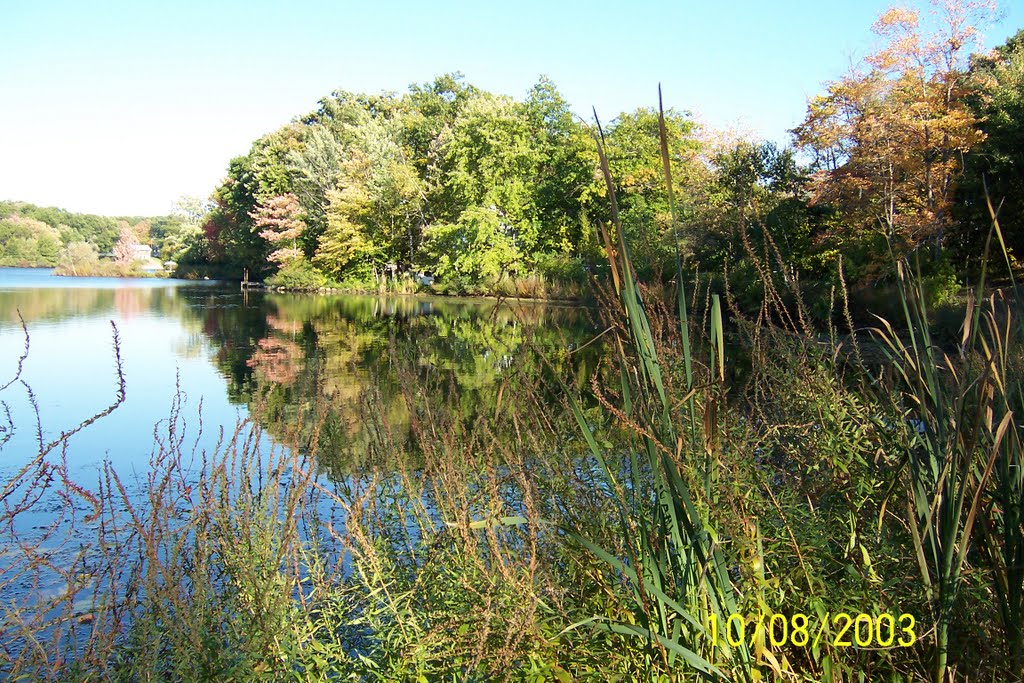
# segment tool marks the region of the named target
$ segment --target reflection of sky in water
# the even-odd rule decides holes
[[[216,292],[211,286],[163,280],[126,280],[51,277],[46,270],[0,269],[0,387],[14,377],[25,340],[18,317],[20,311],[29,331],[30,348],[21,373],[37,404],[44,442],[50,442],[107,407],[116,399],[118,387],[111,321],[117,324],[126,390],[126,401],[110,414],[70,438],[66,452],[69,478],[77,485],[96,493],[104,461],[110,461],[136,508],[145,499],[155,429],[162,430],[166,442],[167,424],[175,401],[176,385],[181,385],[185,400],[178,425],[185,424],[185,450],[212,451],[218,444],[220,424],[228,430],[247,412],[229,401],[226,380],[215,364],[213,343],[202,332],[203,319],[194,312]],[[84,498],[73,498],[74,523],[57,485],[15,518],[0,543],[0,604],[15,605],[64,595],[68,587],[57,573],[44,569],[19,577],[28,562],[10,543],[10,529],[19,536],[19,543],[38,544],[55,567],[80,573],[100,548],[94,547],[98,523],[84,521],[93,510]],[[17,382],[0,393],[14,427],[13,435],[0,449],[0,484],[8,481],[39,452],[35,413],[27,389]],[[198,476],[198,463],[185,462],[185,479]],[[63,455],[59,447],[45,456],[48,463],[59,463]],[[89,611],[81,599],[72,607],[76,611]],[[200,434],[198,413],[201,402],[204,428]],[[45,530],[61,519],[51,536]],[[21,498],[16,491],[7,504]]]
[[[325,399],[353,428],[345,438],[351,441],[361,420],[355,400],[369,385],[379,387],[394,419],[400,418],[401,395],[389,355],[393,347],[403,363],[422,369],[451,373],[464,395],[464,408],[473,403],[492,411],[490,390],[514,363],[525,362],[535,354],[528,348],[535,340],[548,351],[576,347],[595,334],[578,309],[449,299],[245,294],[236,285],[154,279],[131,280],[53,277],[46,269],[0,269],[0,386],[13,375],[25,340],[17,317],[20,310],[28,326],[32,346],[22,376],[35,393],[47,441],[107,407],[117,396],[111,320],[119,327],[127,400],[110,415],[73,437],[69,450],[71,467],[81,469],[84,485],[93,484],[97,465],[109,459],[123,476],[145,471],[154,444],[153,427],[170,416],[177,379],[187,399],[182,415],[190,429],[186,443],[195,442],[200,400],[205,431],[199,447],[214,448],[222,426],[229,431],[246,413],[250,378],[283,385],[281,398],[288,407],[268,430],[275,435],[303,409]],[[0,477],[36,453],[33,412],[24,389],[15,384],[0,396],[10,407],[17,432],[0,452]]]
[[[14,288],[53,289],[115,289],[132,288],[141,289],[168,288],[183,284],[192,286],[217,283],[207,282],[198,283],[192,281],[155,278],[140,278],[134,279],[107,277],[62,277],[52,276],[52,269],[28,268],[0,268],[0,289]]]
[[[88,300],[90,310],[82,310],[80,292],[52,302],[54,306],[66,305],[62,311],[49,310],[41,319],[32,319],[32,296],[41,294],[30,289],[2,291],[9,280],[0,279],[0,298],[16,297],[24,300],[25,315],[31,342],[22,377],[34,392],[47,442],[108,406],[115,398],[117,389],[111,320],[117,324],[127,390],[125,403],[101,421],[73,437],[69,450],[70,464],[83,469],[84,484],[91,483],[86,473],[108,458],[123,474],[145,464],[152,450],[154,425],[169,416],[178,376],[188,401],[183,415],[193,428],[200,399],[206,424],[232,426],[244,411],[227,400],[225,380],[214,366],[209,344],[197,344],[199,333],[185,326],[176,306],[168,304],[177,296],[175,285],[153,279],[160,287],[125,287]],[[37,451],[33,412],[25,389],[13,384],[0,397],[9,405],[16,430],[13,438],[5,445],[0,472],[6,473]],[[12,307],[4,305],[0,339],[0,385],[14,375],[25,340]],[[48,289],[55,287],[51,281],[70,282],[77,291],[92,279],[35,277]]]

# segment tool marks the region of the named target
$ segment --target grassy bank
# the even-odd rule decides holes
[[[169,277],[171,273],[164,271],[155,272],[143,270],[138,263],[121,263],[113,261],[99,261],[88,263],[78,263],[74,265],[64,264],[58,264],[54,269],[53,274],[58,276],[81,277],[110,277],[129,278],[152,277]]]

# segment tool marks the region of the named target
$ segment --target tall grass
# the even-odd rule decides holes
[[[887,549],[916,559],[921,601],[929,609],[931,630],[921,636],[934,647],[928,668],[939,683],[954,676],[949,665],[950,632],[972,547],[979,545],[987,552],[991,582],[1005,634],[1004,662],[1012,676],[1021,677],[1021,614],[1024,505],[1019,417],[1021,412],[1020,353],[1016,346],[1021,319],[995,295],[985,295],[984,275],[966,315],[956,361],[932,340],[923,282],[903,263],[897,265],[904,324],[898,330],[882,318],[873,330],[886,356],[880,368],[865,366],[848,311],[853,373],[864,378],[848,386],[835,377],[833,402],[817,406],[817,429],[825,427],[825,416],[848,402],[855,410],[838,417],[850,425],[825,462],[802,462],[800,468],[839,467],[834,487],[858,464],[857,498],[847,497],[849,526],[846,567],[864,577],[862,611],[890,609],[880,577],[857,515],[873,508],[879,520],[874,545],[897,543],[902,524],[910,531],[910,545]],[[684,377],[675,399],[665,383],[674,370],[658,356],[665,348],[657,339],[621,232],[611,170],[600,140],[599,154],[617,240],[603,232],[617,298],[620,404],[601,401],[631,435],[626,475],[609,462],[609,449],[595,441],[586,417],[576,402],[571,406],[594,458],[602,464],[619,504],[621,533],[627,540],[627,555],[619,558],[576,534],[584,545],[616,570],[631,588],[637,610],[628,622],[598,623],[599,627],[643,637],[649,645],[651,666],[671,667],[674,654],[705,676],[752,681],[766,668],[779,677],[791,673],[783,653],[771,651],[758,636],[734,650],[706,641],[708,619],[720,620],[753,604],[749,597],[777,579],[768,580],[764,555],[761,530],[749,497],[731,503],[747,513],[723,516],[737,526],[717,530],[710,523],[725,495],[719,482],[721,413],[738,409],[724,400],[725,348],[720,300],[708,291],[703,339],[709,356],[697,375],[681,262],[677,266],[678,361]],[[803,556],[817,551],[791,520],[815,515],[812,498],[783,507],[756,459],[745,461],[778,516],[772,530],[791,539],[784,552],[798,561],[808,599],[820,618],[828,620],[823,594],[833,582],[810,567]],[[794,314],[787,310],[766,269],[761,268],[766,305],[792,330],[800,355],[796,367],[822,367],[838,373],[842,346],[834,341],[830,355],[819,356],[796,289]],[[780,341],[764,314],[751,328],[750,351],[756,363],[776,363],[788,342],[765,350],[762,340]],[[834,649],[826,654],[815,652],[809,665],[831,681],[857,675],[854,659]],[[755,573],[733,580],[742,557],[735,539],[745,535],[753,539]],[[675,202],[663,122],[662,154],[667,192],[675,221]],[[793,396],[761,394],[753,415],[766,419],[765,403],[789,404]],[[871,439],[884,444],[871,461],[865,455]],[[904,498],[878,495],[881,490],[907,492]],[[995,214],[992,233],[1003,242]],[[649,499],[637,494],[649,485]]]
[[[1020,418],[1024,413],[1020,376],[1021,300],[1014,281],[1012,302],[986,290],[985,269],[967,308],[956,361],[940,349],[930,336],[925,294],[920,277],[912,277],[905,262],[899,266],[899,292],[905,318],[906,340],[885,320],[874,332],[883,342],[897,381],[893,386],[882,385],[882,396],[893,400],[893,414],[902,414],[913,429],[905,461],[909,472],[907,510],[922,581],[931,607],[936,631],[935,680],[939,683],[947,679],[950,627],[969,552],[978,539],[973,527],[982,524],[981,540],[990,556],[993,584],[1011,658],[1018,673],[1022,664],[1021,598],[1024,527]],[[997,237],[1003,257],[1009,259],[996,214],[992,212],[992,226],[985,252],[986,265],[993,235]]]
[[[601,136],[598,149],[619,250],[608,249],[622,312],[621,324],[615,328],[620,368],[622,406],[608,408],[636,427],[628,445],[629,469],[625,486],[618,482],[615,469],[608,465],[604,448],[598,444],[577,401],[569,402],[592,454],[601,464],[618,497],[621,529],[630,555],[624,562],[577,533],[573,536],[627,579],[637,607],[631,620],[595,622],[599,628],[643,638],[648,642],[652,668],[657,668],[656,658],[668,670],[679,657],[702,675],[752,681],[753,669],[746,642],[733,649],[725,640],[710,642],[705,614],[711,612],[724,624],[737,610],[737,592],[728,573],[730,566],[686,480],[685,465],[696,466],[694,432],[684,440],[679,434],[665,385],[663,368],[622,231],[610,168]],[[715,296],[710,333],[714,343],[710,377],[700,396],[710,418],[717,400],[718,381],[724,379],[721,312]],[[680,288],[679,297],[688,390],[687,406],[691,424],[695,424],[698,402],[693,393],[692,361],[686,326],[685,296]],[[717,427],[713,418],[705,421],[704,441],[711,459]],[[644,474],[650,475],[651,505],[634,505],[647,486]],[[718,651],[731,666],[728,674],[710,662]],[[671,188],[667,152],[663,144],[667,187]],[[706,477],[712,476],[710,459],[704,463]],[[604,234],[606,246],[612,241]]]
[[[1024,294],[1014,278],[1012,269],[1008,268],[1010,275],[1012,303],[1000,305],[995,295],[989,296],[989,310],[984,313],[983,351],[994,368],[994,375],[998,378],[986,409],[987,425],[996,420],[1005,431],[995,447],[998,451],[995,459],[994,486],[983,520],[982,543],[989,556],[994,576],[993,584],[998,601],[1007,650],[1011,655],[1015,670],[1024,675],[1024,539],[1024,358],[1019,344],[1024,343]],[[1000,253],[1009,267],[1010,257],[999,222],[986,188],[986,199],[992,222],[989,243],[993,235],[998,239]]]
[[[13,563],[0,570],[7,585],[40,583],[40,591],[28,590],[22,609],[7,601],[0,668],[7,677],[40,680],[314,680],[344,676],[358,680],[484,680],[519,677],[531,670],[536,680],[566,675],[570,662],[594,657],[572,633],[561,633],[580,593],[556,578],[574,573],[586,578],[592,568],[563,551],[553,520],[563,519],[565,505],[582,518],[601,518],[605,514],[574,462],[550,458],[554,434],[566,432],[565,419],[552,415],[539,377],[521,376],[496,388],[496,412],[471,418],[463,412],[458,390],[447,373],[425,380],[395,357],[414,434],[410,444],[395,438],[380,392],[371,386],[361,398],[361,416],[370,437],[351,444],[369,452],[352,453],[365,463],[355,475],[331,478],[325,463],[347,455],[333,451],[339,440],[328,434],[330,405],[322,403],[280,422],[279,412],[254,399],[249,419],[219,433],[216,445],[201,447],[203,430],[210,429],[179,394],[168,419],[154,431],[154,449],[143,481],[129,482],[108,466],[94,484],[64,482],[55,499],[69,511],[87,500],[91,512],[85,522],[92,539],[67,535],[83,543],[81,556],[58,577],[69,590],[51,605],[37,602],[53,563],[16,571]],[[7,538],[7,554],[44,555],[38,542]],[[37,495],[10,512],[17,517],[41,498]]]

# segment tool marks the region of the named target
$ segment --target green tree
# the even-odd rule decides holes
[[[203,226],[214,206],[210,200],[192,196],[181,196],[175,203],[170,216],[154,218],[151,224],[151,237],[155,247],[154,251],[161,259],[182,262],[189,257],[185,256],[194,250],[202,251],[206,248]]]
[[[324,272],[338,279],[342,278],[347,271],[363,266],[374,267],[382,251],[374,242],[367,229],[372,211],[372,199],[365,183],[361,182],[361,174],[370,172],[368,156],[356,154],[345,166],[347,181],[343,186],[328,192],[327,226],[312,262]]]
[[[58,268],[77,276],[79,269],[88,272],[94,271],[99,262],[99,252],[95,245],[85,242],[75,242],[69,244],[61,251],[58,261]]]
[[[965,227],[955,243],[959,257],[976,269],[979,265],[984,243],[989,231],[990,219],[983,186],[987,185],[994,206],[999,207],[999,221],[1015,268],[1020,269],[1024,251],[1024,28],[990,53],[972,56],[968,80],[973,89],[968,101],[986,139],[968,154],[966,178],[958,197],[960,214]],[[1006,266],[997,259],[991,265],[1002,271]]]
[[[479,92],[475,87],[464,82],[464,75],[458,72],[438,76],[432,83],[414,84],[409,87],[409,93],[404,99],[405,116],[401,119],[401,141],[410,151],[410,161],[422,178],[432,182],[436,167],[438,148],[437,141],[445,130],[451,127],[467,102]]]
[[[678,233],[677,226],[672,225],[670,209],[664,183],[664,175],[660,152],[659,115],[656,109],[643,108],[630,113],[624,113],[611,123],[606,134],[607,151],[619,201],[620,214],[626,239],[634,253],[636,266],[649,274],[653,270],[671,272]],[[699,184],[695,182],[705,165],[700,155],[701,149],[694,124],[687,114],[668,109],[665,114],[668,149],[677,202],[684,211],[693,204],[691,196]]]
[[[806,271],[811,267],[812,251],[810,214],[807,206],[806,175],[796,162],[793,149],[781,149],[773,142],[754,142],[742,140],[712,156],[713,178],[707,200],[716,209],[703,212],[700,232],[689,231],[703,268],[719,271],[750,249],[749,241],[752,236],[761,245],[758,250],[770,249],[778,252],[778,259]],[[766,235],[771,245],[761,243]]]
[[[301,147],[302,125],[290,124],[255,141],[248,154],[231,160],[226,178],[213,194],[214,205],[203,226],[206,258],[209,262],[221,265],[239,277],[245,269],[257,276],[268,274],[270,267],[268,257],[270,246],[253,224],[252,214],[260,203],[265,203],[273,197],[291,193],[292,175],[287,162],[288,153]]]
[[[512,236],[512,227],[503,222],[502,217],[495,208],[474,206],[465,210],[454,224],[436,224],[428,230],[428,241],[426,247],[438,276],[447,280],[458,280],[474,284],[495,281],[513,269],[520,261],[521,255]]]
[[[257,210],[275,197],[293,194],[301,205],[305,227],[295,244],[317,267],[337,278],[362,277],[388,263],[402,270],[435,267],[437,237],[455,226],[471,226],[494,219],[502,236],[516,260],[500,269],[513,273],[529,267],[581,273],[576,256],[596,253],[595,233],[589,226],[593,215],[603,212],[603,189],[596,176],[596,149],[587,126],[576,119],[551,81],[541,78],[524,103],[483,92],[464,82],[462,74],[446,74],[429,83],[410,86],[408,94],[368,95],[337,91],[322,99],[311,113],[255,142],[247,155],[231,160],[227,178],[214,194],[215,205],[205,218],[203,239],[194,240],[182,259],[204,252],[209,260],[235,272],[248,267],[256,277],[269,275],[267,230],[254,224]]]
[[[41,221],[13,214],[0,221],[0,266],[55,266],[62,243],[59,230]]]
[[[408,151],[400,143],[400,121],[386,120],[374,120],[364,127],[352,165],[346,168],[344,184],[355,184],[362,180],[370,203],[364,217],[366,230],[391,261],[411,266],[421,241],[424,217],[422,212],[425,194],[425,186],[409,159]]]
[[[542,227],[536,242],[536,251],[580,254],[592,250],[596,244],[594,230],[589,227],[589,220],[606,212],[605,190],[598,176],[596,143],[592,131],[573,115],[568,103],[551,80],[543,75],[530,91],[524,104],[532,142],[536,149],[536,165],[531,183],[537,223]]]
[[[328,127],[318,124],[306,126],[301,146],[288,152],[285,158],[292,177],[291,185],[303,208],[308,228],[306,238],[307,250],[312,251],[315,247],[317,238],[323,230],[328,201],[327,194],[337,185],[343,164],[349,152]]]
[[[507,239],[520,254],[530,254],[537,250],[540,229],[532,185],[540,162],[538,151],[532,141],[531,129],[523,107],[508,98],[481,93],[470,99],[450,130],[441,137],[444,163],[447,170],[445,182],[453,200],[452,206],[460,209],[456,223],[478,224],[488,212],[500,223]],[[487,210],[474,212],[472,217],[463,222],[461,215],[470,208]]]
[[[134,223],[138,221],[138,217],[111,217],[74,213],[52,207],[40,207],[22,202],[0,202],[0,216],[9,216],[14,215],[35,220],[56,229],[60,234],[62,243],[68,243],[72,241],[91,241],[102,251],[110,251],[119,237],[119,220],[127,220]]]

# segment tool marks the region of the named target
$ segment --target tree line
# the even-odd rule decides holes
[[[40,207],[26,202],[0,201],[0,266],[31,267],[65,267],[94,266],[100,262],[102,256],[111,256],[116,260],[127,261],[126,250],[133,244],[146,244],[152,248],[153,255],[164,260],[173,260],[184,252],[200,232],[200,221],[206,203],[190,198],[181,198],[171,215],[152,217],[128,216],[114,217],[77,213],[53,207]]]
[[[873,25],[880,48],[811,101],[788,146],[729,135],[699,125],[687,111],[665,111],[669,157],[678,211],[674,221],[662,182],[658,110],[646,107],[620,114],[602,127],[576,116],[552,80],[542,76],[521,100],[486,92],[455,72],[397,93],[362,94],[336,90],[307,113],[255,141],[247,154],[231,160],[225,178],[208,201],[182,200],[174,216],[135,222],[135,235],[184,271],[260,280],[302,288],[333,286],[376,289],[429,282],[448,293],[514,293],[518,282],[548,283],[550,293],[602,272],[607,261],[600,227],[610,225],[609,203],[598,166],[597,139],[602,136],[614,176],[624,238],[645,278],[674,273],[677,252],[690,272],[715,273],[741,302],[769,271],[788,282],[834,283],[842,270],[847,282],[866,288],[892,279],[895,257],[918,253],[924,277],[940,301],[980,268],[990,220],[986,189],[999,218],[1015,270],[1024,246],[1024,144],[1024,31],[987,54],[970,54],[978,31],[994,14],[988,0],[934,0],[932,12],[892,8]],[[112,250],[124,228],[116,220],[7,203],[0,207],[1,262],[53,265],[73,242],[90,242],[100,254]]]
[[[882,46],[855,71],[831,84],[809,103],[805,120],[793,130],[793,145],[783,149],[771,142],[733,139],[698,125],[686,111],[666,111],[667,137],[680,219],[673,224],[662,182],[657,110],[647,107],[619,115],[601,130],[576,116],[553,82],[543,76],[520,101],[470,85],[461,74],[447,74],[402,93],[358,94],[338,90],[320,101],[315,109],[254,142],[248,154],[232,160],[198,237],[183,260],[217,265],[231,273],[301,286],[380,284],[406,272],[430,274],[446,292],[488,292],[503,282],[537,276],[556,281],[578,280],[604,263],[598,227],[609,220],[609,206],[599,174],[595,139],[602,133],[617,186],[624,235],[636,262],[650,274],[673,273],[677,248],[690,268],[726,275],[739,293],[757,270],[783,270],[812,282],[833,279],[841,262],[852,282],[875,283],[892,276],[892,257],[920,251],[925,275],[947,290],[977,267],[990,220],[982,186],[1001,207],[999,217],[1013,255],[1022,250],[1021,132],[1024,73],[1024,34],[1019,33],[991,53],[968,56],[976,30],[990,8],[978,3],[944,3],[931,25],[915,10],[890,10],[872,27]]]

